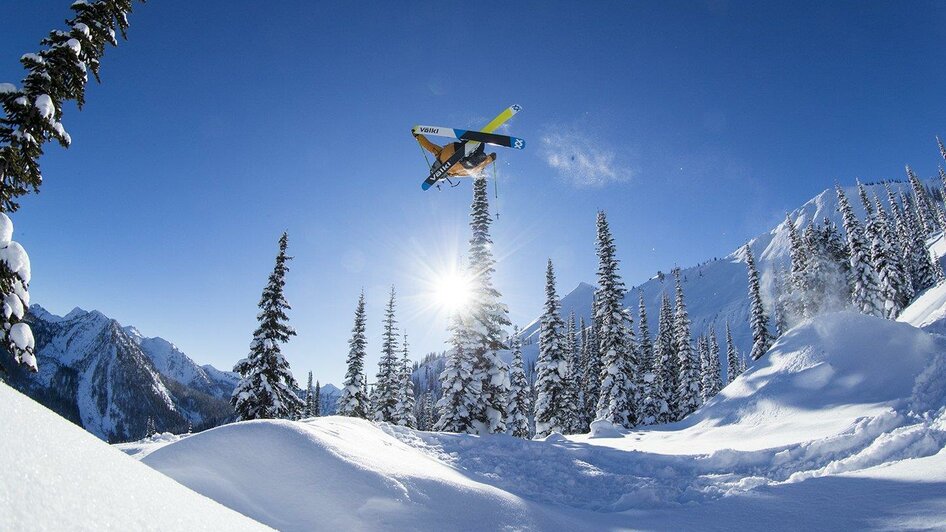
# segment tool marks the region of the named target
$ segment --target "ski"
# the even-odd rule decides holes
[[[481,143],[513,148],[523,150],[525,146],[525,140],[520,138],[474,130],[467,130],[433,126],[428,126],[420,125],[413,128],[413,133],[456,138],[455,139],[476,141]]]
[[[471,142],[464,141],[461,146],[452,156],[433,172],[429,176],[421,185],[423,190],[427,190],[445,176],[448,170],[461,161],[468,153],[468,147]],[[471,149],[469,153],[472,153]]]
[[[433,172],[428,177],[421,185],[423,190],[427,190],[445,176],[448,170],[457,163],[465,156],[472,153],[479,145],[479,141],[462,141],[462,149],[458,149],[451,157]],[[485,126],[481,131],[485,133],[492,133],[521,110],[521,106],[516,103],[503,111]]]

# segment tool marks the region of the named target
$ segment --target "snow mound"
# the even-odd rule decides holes
[[[311,530],[315,524],[325,530],[460,530],[467,529],[502,530],[584,529],[578,521],[555,516],[554,510],[538,508],[512,494],[471,479],[436,458],[420,452],[363,419],[330,417],[301,422],[274,420],[242,422],[216,428],[167,445],[148,454],[142,461],[185,485],[251,517],[281,530]]]
[[[0,382],[0,442],[0,528],[7,530],[53,530],[76,529],[99,530],[264,530],[263,526],[196,493],[113,449],[93,436]]]

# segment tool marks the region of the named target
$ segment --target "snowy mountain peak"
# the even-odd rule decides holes
[[[81,317],[88,313],[86,311],[76,305],[69,313],[62,317],[62,319],[67,321]]]
[[[141,437],[150,417],[159,430],[185,431],[189,427],[214,426],[234,415],[228,399],[237,382],[234,375],[198,365],[170,342],[160,338],[146,338],[133,326],[125,326],[97,311],[87,311],[77,306],[64,317],[56,316],[35,303],[30,309],[29,321],[36,337],[36,355],[41,362],[38,374],[14,371],[9,382],[100,438],[114,441]]]

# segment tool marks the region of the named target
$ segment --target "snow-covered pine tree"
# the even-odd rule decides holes
[[[904,238],[906,231],[906,223],[902,207],[898,202],[896,197],[891,188],[889,183],[884,183],[884,187],[888,203],[890,207],[890,214],[893,222],[892,226],[894,238],[890,245],[900,253],[909,266],[910,247],[909,240]],[[912,266],[910,271],[912,275]]]
[[[531,409],[530,388],[525,374],[521,350],[521,342],[518,327],[515,327],[511,341],[512,359],[510,369],[510,377],[509,404],[507,408],[507,417],[506,421],[507,431],[513,436],[521,438],[529,438],[530,434],[529,409]]]
[[[946,211],[946,172],[941,165],[938,170],[941,182],[942,201],[939,206],[939,212],[943,212]],[[937,135],[936,140],[942,158],[946,161],[946,148],[939,137]],[[941,224],[943,228],[946,232],[946,220],[941,220]]]
[[[849,254],[850,268],[852,283],[852,304],[856,309],[865,314],[877,316],[883,316],[883,303],[880,298],[880,291],[878,277],[870,260],[870,252],[868,247],[865,243],[860,224],[840,186],[836,185],[836,192],[845,232]]]
[[[314,391],[314,398],[312,402],[312,416],[317,417],[321,416],[322,409],[321,392],[320,382],[316,380]]]
[[[453,348],[448,354],[444,369],[440,375],[442,394],[437,404],[440,416],[434,427],[436,431],[464,433],[473,433],[476,429],[475,425],[479,413],[477,409],[482,391],[482,380],[477,378],[474,372],[474,358],[465,351],[467,342],[462,336],[465,330],[460,317],[457,313],[453,318],[451,343]]]
[[[133,0],[74,1],[71,8],[76,14],[67,21],[69,31],[53,30],[40,44],[45,47],[37,53],[26,53],[19,59],[28,73],[21,83],[21,89],[10,83],[0,83],[0,107],[3,111],[0,121],[0,297],[4,302],[4,311],[0,316],[0,343],[12,356],[14,363],[21,364],[31,371],[37,371],[34,339],[30,326],[22,320],[29,303],[30,264],[28,255],[20,244],[12,240],[13,223],[5,213],[15,212],[19,208],[18,197],[31,192],[38,192],[42,179],[39,161],[43,153],[43,144],[54,140],[64,147],[71,145],[71,138],[62,125],[63,104],[73,100],[79,109],[83,107],[89,68],[98,82],[101,58],[108,43],[117,47],[116,31],[125,37]]]
[[[559,313],[560,304],[556,292],[553,265],[550,258],[547,263],[546,280],[546,298],[545,307],[540,326],[539,353],[536,365],[536,395],[535,414],[536,436],[543,437],[555,432],[564,433],[568,427],[569,419],[567,410],[574,405],[565,404],[568,398],[567,368],[568,364],[567,343],[563,323]]]
[[[917,219],[923,231],[923,235],[924,239],[936,230],[935,220],[931,211],[928,194],[917,176],[908,164],[905,168],[912,191],[913,195],[913,202]]]
[[[29,258],[23,247],[17,242],[12,240],[13,224],[9,217],[0,212],[0,296],[3,302],[0,317],[0,344],[6,352],[11,353],[14,364],[20,364],[30,371],[34,372],[39,371],[35,354],[35,342],[31,328],[28,323],[22,321],[30,301],[29,288],[31,273]],[[0,357],[0,379],[5,372],[4,362]],[[0,142],[2,142],[2,123],[0,123]],[[4,171],[0,166],[0,177]]]
[[[865,213],[868,218],[873,215],[873,206],[870,200],[865,187],[857,178],[856,180],[856,185],[858,192],[859,198],[865,211]]]
[[[902,275],[896,256],[889,245],[890,239],[886,217],[886,213],[881,204],[875,197],[876,210],[870,217],[867,223],[869,228],[868,232],[873,238],[870,248],[872,265],[879,275],[880,295],[883,301],[883,317],[894,320],[906,304],[906,281]]]
[[[563,408],[563,427],[566,434],[577,434],[582,430],[581,413],[581,408],[579,403],[580,391],[580,347],[577,336],[575,314],[571,312],[566,323],[566,333],[565,338],[567,367],[564,393],[562,402]]]
[[[638,338],[641,371],[652,372],[654,364],[654,349],[650,334],[648,323],[647,314],[643,291],[638,290],[639,301],[638,312],[639,316],[638,325]]]
[[[789,289],[780,294],[783,301],[783,309],[789,316],[782,318],[787,321],[793,321],[806,317],[806,308],[809,304],[810,291],[807,282],[806,272],[808,265],[808,260],[807,250],[789,214],[786,213],[785,224],[788,230],[790,245],[790,271],[788,285]]]
[[[905,246],[909,246],[909,261],[914,293],[918,293],[934,285],[943,279],[943,271],[939,264],[926,247],[926,240],[922,233],[909,197],[901,190],[899,196],[902,207],[903,228],[898,228],[898,232]]]
[[[244,420],[293,417],[303,406],[303,401],[293,392],[297,386],[288,364],[281,352],[280,344],[285,343],[296,333],[288,324],[287,310],[291,309],[284,296],[285,277],[291,257],[287,256],[288,235],[284,232],[279,240],[279,249],[274,268],[263,291],[258,305],[261,310],[258,315],[259,325],[254,334],[248,357],[237,362],[233,370],[241,375],[241,380],[232,393],[231,402],[239,418]]]
[[[752,330],[753,342],[751,353],[752,360],[757,360],[763,356],[771,344],[771,336],[768,330],[768,318],[765,312],[762,299],[759,275],[751,249],[751,245],[745,244],[744,249],[747,264],[750,306],[750,326]]]
[[[475,379],[479,381],[479,386],[471,389],[475,394],[475,404],[470,407],[472,419],[470,427],[463,428],[463,432],[495,433],[505,431],[505,412],[509,382],[507,367],[496,352],[504,348],[505,335],[504,328],[510,324],[506,306],[500,302],[501,293],[493,286],[492,278],[495,262],[492,253],[492,243],[489,233],[491,218],[488,207],[488,196],[485,176],[473,179],[473,200],[471,208],[471,235],[468,262],[471,291],[471,301],[454,322],[454,339],[463,345],[462,351],[472,364]]]
[[[684,294],[680,278],[679,268],[675,268],[674,272],[676,296],[673,328],[675,353],[677,358],[678,376],[678,386],[674,402],[678,409],[674,414],[675,420],[681,420],[699,407],[701,403],[700,390],[700,375],[699,360],[693,350],[690,326],[691,324],[685,302]]]
[[[597,217],[597,253],[599,260],[596,316],[598,323],[597,337],[601,362],[600,383],[596,417],[630,429],[640,423],[640,409],[638,404],[637,377],[639,366],[630,317],[622,307],[625,291],[623,282],[618,272],[619,261],[616,257],[616,249],[604,211],[599,211]]]
[[[585,386],[588,375],[589,337],[590,331],[583,316],[579,318],[577,334],[579,339],[574,382],[577,392],[578,419],[579,423],[578,433],[588,432],[590,423],[592,420],[589,415],[589,409],[596,407],[596,403],[594,406],[589,406],[589,402],[597,403],[593,400],[589,401],[585,391]]]
[[[810,317],[825,312],[841,310],[849,307],[851,298],[848,261],[844,246],[833,224],[826,217],[824,226],[808,224],[803,237],[803,252],[805,256],[805,269],[799,274],[800,280],[797,286],[802,290],[800,300],[804,302],[803,317]],[[779,336],[786,329],[779,324]]]
[[[707,393],[710,388],[710,378],[707,372],[710,368],[709,355],[709,349],[707,337],[705,335],[701,335],[697,338],[696,347],[697,358],[699,362],[700,400],[700,405],[704,404],[707,399]]]
[[[737,349],[733,340],[729,321],[727,319],[726,324],[727,361],[727,379],[729,383],[733,382],[735,379],[742,372],[741,361]]]
[[[584,372],[582,386],[585,407],[584,416],[585,424],[589,425],[597,417],[597,405],[600,392],[601,374],[601,361],[598,338],[598,331],[597,304],[593,300],[591,322],[586,331],[586,336],[583,346]]]
[[[679,386],[679,368],[676,355],[673,312],[668,295],[664,292],[661,298],[661,305],[658,320],[658,332],[655,344],[655,358],[654,371],[656,376],[653,395],[656,412],[656,423],[667,423],[675,420],[675,416],[679,409],[677,390]]]
[[[367,418],[369,411],[369,398],[367,394],[364,367],[367,341],[365,333],[366,319],[364,291],[362,291],[359,297],[355,313],[354,324],[349,342],[349,353],[347,359],[347,370],[343,386],[337,404],[337,415],[361,418]]]
[[[379,361],[379,369],[376,377],[373,419],[380,422],[397,423],[399,419],[398,404],[402,390],[401,381],[401,366],[398,355],[398,333],[396,317],[396,291],[392,285],[382,325],[382,352]]]
[[[417,428],[417,421],[414,414],[415,404],[415,398],[412,379],[412,366],[409,357],[409,349],[408,345],[407,334],[405,333],[403,338],[402,357],[398,369],[398,399],[396,409],[396,424],[412,428]]]
[[[721,372],[720,351],[718,340],[716,334],[715,326],[711,326],[708,340],[709,358],[710,367],[708,372],[709,376],[709,389],[703,389],[706,396],[704,403],[709,399],[715,396],[723,387]]]
[[[640,367],[639,372],[641,376],[640,388],[639,392],[641,397],[641,423],[646,425],[655,423],[659,414],[660,404],[655,396],[656,373],[654,369],[656,365],[654,350],[650,335],[647,319],[646,307],[642,290],[638,290],[639,301],[638,312],[639,317],[638,324],[638,338]]]
[[[314,410],[315,395],[313,389],[313,372],[309,370],[307,384],[303,400],[304,404],[301,415],[302,418],[314,417],[315,408]]]

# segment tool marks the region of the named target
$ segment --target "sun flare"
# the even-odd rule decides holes
[[[436,305],[451,314],[456,311],[464,307],[469,301],[471,294],[471,288],[468,276],[455,270],[439,275],[434,284],[432,295]]]

